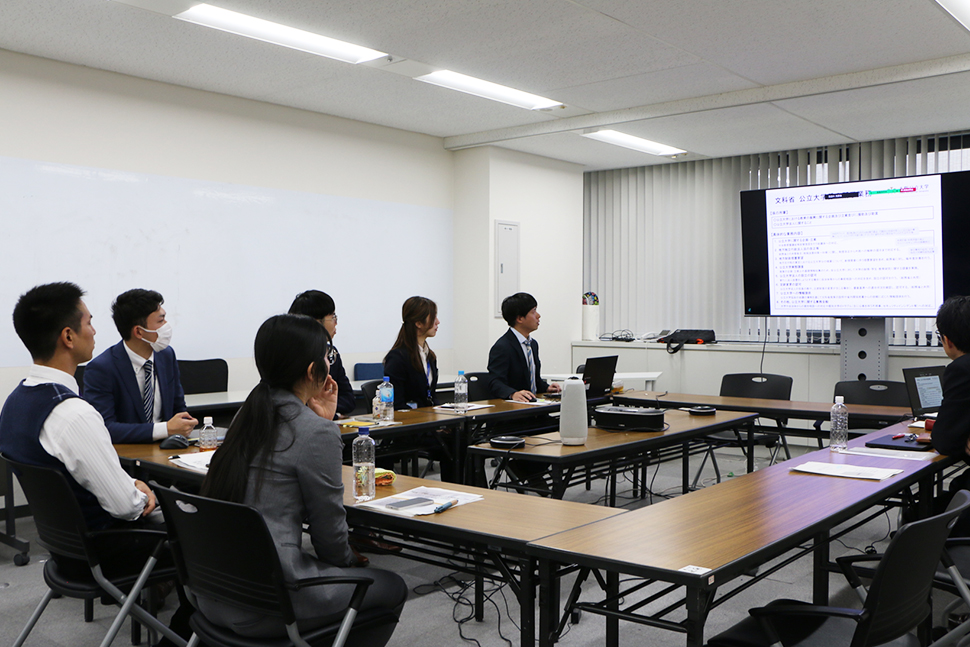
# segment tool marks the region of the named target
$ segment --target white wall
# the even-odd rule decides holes
[[[489,348],[507,329],[507,324],[494,314],[495,266],[494,234],[495,220],[520,223],[520,289],[536,297],[542,324],[535,335],[540,345],[543,372],[564,372],[570,369],[570,342],[581,337],[583,211],[582,207],[583,175],[581,166],[493,147],[456,152],[455,267],[456,367],[469,371],[485,371]]]
[[[473,149],[455,154],[445,151],[439,138],[80,67],[0,50],[0,155],[37,160],[450,209],[454,212],[454,321],[441,324],[453,327],[454,348],[435,347],[442,373],[485,369],[489,346],[506,328],[492,313],[493,221],[512,220],[522,223],[522,288],[536,295],[543,318],[539,333],[544,370],[559,372],[570,368],[569,343],[581,333],[582,167],[496,148]],[[327,290],[336,298],[340,320],[339,346],[352,332],[355,313],[340,309],[341,291],[366,289],[355,282],[355,268],[329,268],[323,258],[319,269],[308,277],[307,286]],[[373,348],[343,355],[348,367],[357,361],[379,361],[392,342],[399,322],[388,322],[386,338],[367,340]],[[246,389],[257,381],[251,356],[229,359],[231,389]],[[0,368],[0,397],[4,397],[26,373],[24,367]],[[118,339],[108,321],[101,321],[97,353]],[[10,324],[0,324],[0,335],[14,335]],[[288,306],[291,294],[281,296],[281,308]],[[361,263],[374,263],[362,250]]]
[[[447,209],[454,206],[453,155],[444,149],[439,138],[94,70],[0,50],[0,123],[4,124],[0,155],[46,161],[325,194]],[[307,273],[307,286],[329,291],[336,299],[345,340],[354,326],[354,312],[339,310],[342,292],[357,290],[354,268],[328,268],[322,257],[318,269]],[[247,388],[257,381],[251,357],[230,358],[231,389]],[[372,351],[345,357],[345,362],[380,360],[393,341],[400,321],[388,322],[386,338],[374,339]],[[26,373],[23,368],[0,368],[0,397],[4,397]],[[111,324],[101,317],[97,353],[119,339]],[[14,335],[7,311],[1,314],[0,335]],[[280,295],[280,311],[288,307],[293,294]],[[437,349],[444,362],[450,361],[451,348]],[[78,261],[83,263],[83,250],[78,250]],[[373,263],[362,250],[361,258]]]

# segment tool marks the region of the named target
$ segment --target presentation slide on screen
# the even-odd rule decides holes
[[[920,402],[919,402],[921,409],[929,409],[940,408],[943,397],[941,381],[938,375],[916,377],[915,382]]]
[[[936,175],[838,184],[773,189],[766,191],[766,204],[771,313],[782,316],[933,316],[943,299],[942,240],[940,178]]]

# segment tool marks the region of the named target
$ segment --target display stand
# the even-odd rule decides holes
[[[890,334],[891,319],[883,318],[841,318],[841,381],[864,380],[885,380],[887,375],[888,341]]]

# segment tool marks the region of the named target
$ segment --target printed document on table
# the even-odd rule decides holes
[[[871,480],[883,480],[904,472],[900,469],[879,468],[839,464],[835,464],[811,461],[790,469],[795,471],[822,475]]]
[[[456,412],[457,405],[453,403],[446,403],[446,404],[435,406],[434,409],[439,411]],[[481,409],[494,407],[494,405],[488,404],[484,404],[466,403],[466,411],[471,411]]]
[[[401,516],[410,517],[433,514],[436,507],[451,501],[458,500],[454,507],[484,499],[482,495],[473,494],[440,488],[425,487],[421,486],[393,496],[357,504],[357,507],[366,507]],[[432,503],[400,509],[388,508],[389,504],[404,500],[421,497],[431,499]]]
[[[199,473],[206,474],[211,460],[215,452],[213,451],[202,452],[173,456],[169,457],[169,461],[179,466]]]

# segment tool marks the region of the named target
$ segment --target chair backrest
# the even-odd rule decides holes
[[[172,549],[181,581],[193,595],[199,595],[263,615],[281,618],[286,624],[294,622],[294,615],[275,544],[260,513],[250,506],[200,497],[153,485],[153,490],[161,503]]]
[[[850,404],[888,406],[899,406],[904,407],[909,406],[909,397],[905,382],[874,380],[854,380],[838,382],[835,386],[834,396],[843,396],[845,403]]]
[[[379,362],[373,363],[356,363],[354,366],[354,381],[365,380],[382,379],[384,375],[383,368],[383,364]]]
[[[869,617],[858,625],[850,647],[866,647],[883,644],[912,631],[931,611],[930,591],[946,539],[958,516],[970,506],[970,492],[961,489],[953,498],[946,511],[938,515],[904,525],[896,533],[886,550],[875,571],[864,606],[869,612]]]
[[[225,359],[209,359],[205,360],[178,360],[181,385],[185,394],[224,392],[228,391],[228,365]]]
[[[86,535],[88,529],[79,504],[65,475],[56,469],[25,464],[3,456],[2,458],[17,476],[34,518],[39,544],[52,553],[90,563]]]
[[[468,381],[468,398],[470,402],[492,399],[489,387],[489,372],[473,372],[464,374]]]
[[[725,374],[722,378],[719,396],[732,397],[741,397],[784,400],[790,400],[793,379],[788,376],[774,374],[752,373],[739,373],[735,374]]]
[[[84,385],[83,378],[85,367],[84,365],[78,365],[75,372],[74,376],[78,386],[78,395],[83,395]]]
[[[361,391],[364,393],[365,403],[369,412],[370,408],[379,386],[383,381],[382,377],[381,379],[372,380],[361,384]]]
[[[575,372],[578,374],[582,375],[582,374],[585,370],[586,364],[584,363],[578,365]]]

